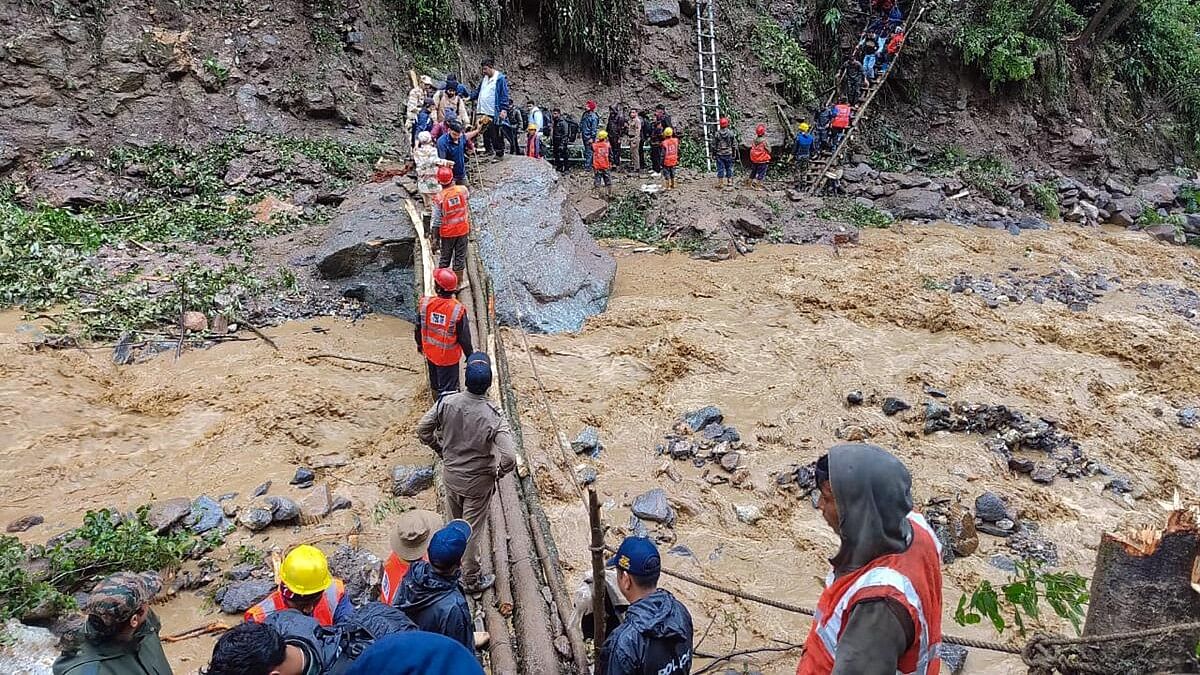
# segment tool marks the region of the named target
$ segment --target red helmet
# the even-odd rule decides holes
[[[440,289],[444,291],[455,291],[458,285],[458,279],[456,274],[451,268],[438,268],[433,273],[434,284]]]
[[[765,135],[766,131],[766,127],[762,124],[758,124],[755,129],[756,135],[761,136]]]
[[[453,169],[448,166],[439,166],[436,171],[436,177],[439,184],[448,185],[454,181]]]
[[[730,123],[729,119],[725,117],[721,117],[719,121],[720,128],[727,128]]]

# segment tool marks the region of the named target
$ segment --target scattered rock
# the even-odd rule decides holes
[[[739,213],[729,221],[730,225],[739,232],[748,237],[756,239],[760,239],[766,236],[768,232],[767,226],[762,220],[752,213],[743,211]]]
[[[986,534],[999,537],[1007,537],[1012,536],[1015,532],[1015,525],[1012,520],[1003,519],[994,523],[986,522],[981,522],[976,525],[977,530]]]
[[[640,519],[666,524],[673,527],[676,517],[676,512],[670,505],[666,492],[660,488],[655,488],[635,498],[631,506],[632,513]]]
[[[862,391],[857,390],[849,392],[846,396],[846,401],[849,406],[857,406],[863,404],[864,400],[864,396]]]
[[[673,459],[678,460],[687,459],[696,456],[696,447],[691,441],[681,438],[670,438],[665,448],[666,453]]]
[[[6,532],[11,533],[15,533],[24,532],[44,522],[44,516],[37,514],[31,514],[19,518],[9,523],[6,527]]]
[[[724,425],[720,423],[713,423],[708,425],[701,430],[701,436],[702,438],[715,444],[720,443],[732,443],[740,441],[740,435],[733,427]]]
[[[297,468],[293,477],[290,482],[291,485],[304,486],[311,486],[311,485],[315,479],[315,473],[310,469],[303,467]]]
[[[400,465],[393,468],[392,473],[392,492],[394,496],[403,496],[410,497],[418,494],[434,485],[435,473],[433,466]]]
[[[1039,562],[1051,566],[1058,565],[1059,559],[1056,544],[1044,538],[1037,532],[1034,524],[1027,521],[1023,521],[1017,531],[1006,542],[1006,546],[1023,560]]]
[[[349,463],[349,459],[344,455],[340,453],[331,453],[333,454],[320,455],[311,457],[309,464],[313,470],[317,470],[343,467]]]
[[[255,563],[242,563],[231,568],[226,574],[229,579],[235,581],[243,581],[250,578],[261,566]]]
[[[608,203],[602,200],[591,197],[587,197],[577,204],[577,208],[585,224],[591,225],[603,219],[608,214]]]
[[[327,483],[319,483],[312,490],[300,503],[300,515],[306,520],[316,520],[324,517],[332,511],[332,497]]]
[[[580,465],[575,468],[576,478],[580,485],[585,486],[593,484],[598,478],[598,473],[596,469],[588,465]]]
[[[907,402],[895,397],[887,397],[882,405],[882,409],[885,414],[889,416],[892,416],[900,412],[910,409],[911,407]]]
[[[271,509],[258,506],[243,509],[237,514],[238,522],[252,531],[259,531],[266,528],[272,523],[273,515]]]
[[[757,505],[748,505],[734,504],[733,508],[737,518],[741,522],[748,525],[753,525],[759,521],[762,517],[761,510]]]
[[[1016,572],[1017,568],[1015,562],[1008,556],[1001,554],[994,554],[988,558],[988,563],[993,567],[1002,571],[1010,573]]]
[[[738,467],[741,457],[740,453],[736,452],[727,452],[720,458],[720,464],[723,469],[731,473],[735,471]]]
[[[592,426],[587,426],[580,432],[575,440],[571,442],[570,446],[573,452],[577,454],[587,454],[593,457],[597,457],[603,449],[603,445],[599,438],[599,433],[598,429]]]
[[[228,614],[241,614],[275,590],[275,582],[268,580],[248,580],[232,583],[221,591],[217,600],[222,612]]]
[[[652,26],[669,27],[677,25],[680,21],[680,3],[676,0],[643,0],[645,23]]]
[[[1022,274],[1006,271],[995,276],[987,275],[976,277],[965,273],[956,275],[948,284],[951,293],[969,293],[979,296],[990,307],[994,308],[1007,303],[1021,303],[1028,299],[1040,304],[1049,298],[1074,308],[1080,306],[1084,309],[1089,305],[1096,302],[1120,280],[1099,271],[1080,275],[1072,270],[1062,269],[1044,275]]]
[[[346,545],[340,545],[327,557],[331,574],[345,583],[347,595],[356,607],[378,598],[382,567],[382,560],[369,550],[356,548]]]
[[[350,499],[342,495],[335,495],[330,510],[332,512],[351,508],[353,504]]]
[[[944,667],[953,675],[960,675],[965,667],[966,662],[968,655],[968,650],[964,647],[943,642],[938,645],[938,653]]]
[[[184,524],[195,534],[202,534],[221,526],[225,521],[225,515],[221,504],[209,497],[203,495],[193,500],[189,513],[184,520]]]
[[[208,330],[208,320],[204,313],[196,311],[187,311],[183,313],[181,321],[183,326],[188,330],[198,332],[202,332]]]
[[[1169,223],[1166,223],[1146,228],[1146,233],[1158,240],[1183,246],[1186,242],[1186,238],[1183,232],[1174,225]]]
[[[1193,407],[1181,408],[1177,413],[1177,418],[1180,425],[1186,428],[1196,428],[1200,423],[1200,409]]]
[[[685,545],[679,544],[672,547],[668,550],[668,554],[680,557],[695,559],[695,553]]]
[[[160,502],[157,502],[150,507],[147,517],[148,524],[160,534],[164,533],[190,513],[192,508],[192,502],[188,498],[180,497]]]
[[[852,442],[860,442],[871,438],[873,434],[867,427],[859,424],[847,423],[838,427],[835,431],[835,437]]]
[[[948,397],[948,394],[944,391],[940,389],[927,385],[923,387],[923,392],[932,397],[937,398],[944,399]]]
[[[265,495],[269,490],[272,484],[272,480],[268,480],[255,488],[251,495],[253,497],[259,497]]]
[[[945,217],[945,209],[943,205],[943,198],[940,192],[923,188],[900,189],[894,194],[881,200],[881,204],[886,208],[899,220],[937,220]]]
[[[1058,470],[1055,466],[1045,463],[1038,463],[1031,472],[1030,476],[1033,481],[1044,484],[1049,484],[1053,483],[1058,474]]]
[[[985,522],[994,523],[1003,520],[1016,521],[1017,513],[1015,509],[1011,507],[1008,498],[989,491],[978,496],[975,501],[975,515]]]
[[[300,508],[298,504],[290,498],[281,496],[271,496],[264,499],[270,506],[273,523],[288,523],[296,520],[300,514]]]
[[[690,412],[684,415],[684,421],[692,432],[696,432],[713,423],[719,423],[723,422],[723,415],[719,408],[715,406],[707,406],[696,411]]]

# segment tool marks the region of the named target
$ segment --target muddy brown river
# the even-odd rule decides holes
[[[1158,244],[1142,234],[1070,228],[1013,235],[978,229],[908,226],[866,231],[858,247],[765,246],[749,256],[718,264],[617,248],[618,278],[609,310],[574,335],[528,337],[562,432],[572,438],[585,424],[599,427],[606,448],[597,459],[565,457],[557,445],[518,333],[504,331],[532,467],[561,552],[568,586],[573,589],[589,564],[584,511],[570,480],[576,463],[594,465],[613,543],[628,527],[631,498],[653,487],[665,488],[680,516],[673,536],[692,556],[665,555],[667,567],[796,604],[814,606],[836,539],[808,503],[776,488],[773,473],[814,460],[846,425],[858,425],[906,461],[914,475],[914,500],[958,496],[969,506],[984,489],[1002,492],[1057,545],[1062,568],[1088,575],[1101,531],[1154,516],[1174,488],[1195,499],[1199,436],[1175,422],[1178,407],[1200,403],[1200,336],[1196,324],[1135,289],[1142,282],[1200,287],[1196,250]],[[18,536],[37,543],[78,524],[85,510],[111,506],[126,509],[161,498],[248,492],[270,479],[273,494],[304,496],[287,484],[296,466],[341,453],[347,465],[318,473],[355,506],[311,527],[233,533],[217,555],[229,557],[244,542],[268,549],[310,540],[331,545],[348,539],[384,553],[389,467],[430,456],[414,439],[414,425],[427,404],[422,374],[306,357],[334,352],[419,368],[408,323],[383,317],[295,322],[268,331],[281,347],[277,353],[260,341],[232,343],[117,368],[104,350],[34,351],[13,312],[0,315],[0,523],[38,512],[47,522]],[[1041,486],[1007,472],[974,434],[921,434],[920,405],[925,384],[942,388],[955,400],[1002,404],[1057,419],[1090,456],[1133,478],[1146,496],[1128,503],[1102,494],[1103,476]],[[805,639],[808,619],[669,580],[663,584],[690,606],[701,652],[716,653]],[[719,406],[748,444],[741,462],[752,472],[749,485],[711,485],[689,461],[672,462],[680,480],[656,472],[666,460],[654,450],[681,413],[709,404]],[[1050,300],[988,308],[979,296],[950,293],[935,287],[960,272],[995,274],[1013,268],[1032,273],[1107,270],[1122,281],[1084,313]],[[979,552],[945,567],[945,632],[995,640],[990,628],[960,629],[951,618],[960,594],[982,580],[1006,581],[988,557],[1007,551],[1003,540],[981,534]],[[223,618],[204,599],[186,592],[158,607],[168,634]],[[212,649],[210,637],[168,645],[168,654],[179,673],[195,672]],[[889,418],[875,405],[847,409],[843,396],[851,390],[906,399],[914,409]],[[991,675],[1024,671],[1018,659],[972,651],[965,672]],[[773,675],[795,672],[797,652],[754,657],[755,668]],[[734,505],[760,507],[764,517],[751,527],[735,518]],[[433,491],[403,504],[431,506]]]

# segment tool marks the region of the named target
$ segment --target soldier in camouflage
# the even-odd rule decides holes
[[[82,642],[78,648],[59,657],[53,665],[53,675],[171,675],[172,671],[165,655],[159,638],[160,622],[150,607],[151,599],[162,589],[157,574],[121,572],[104,579],[95,587],[82,608],[86,621],[83,627]]]

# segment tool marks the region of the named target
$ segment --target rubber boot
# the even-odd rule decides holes
[[[671,188],[672,190],[676,189],[676,179],[672,177],[671,182]]]

